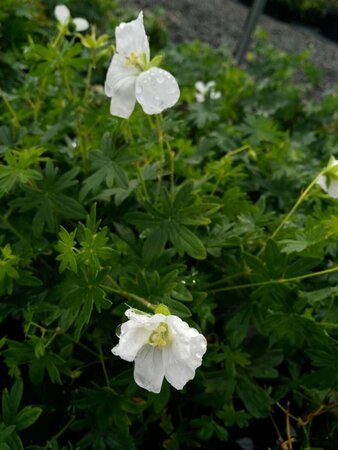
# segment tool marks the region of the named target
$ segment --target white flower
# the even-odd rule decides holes
[[[74,24],[77,32],[78,31],[84,31],[88,29],[89,25],[88,21],[84,18],[72,18],[70,12],[70,11],[67,6],[66,6],[62,4],[56,6],[54,10],[54,14],[59,23],[63,26],[67,26],[70,22],[71,20]]]
[[[215,88],[215,82],[213,81],[209,81],[209,82],[205,84],[205,83],[201,81],[196,81],[195,86],[197,92],[195,94],[195,98],[197,102],[202,103],[205,101],[206,97],[208,97],[213,100],[219,99],[221,97],[221,93],[219,91],[215,91],[214,86]]]
[[[175,389],[182,389],[188,381],[194,378],[196,369],[201,365],[203,356],[206,351],[207,344],[205,337],[178,317],[174,315],[155,314],[151,315],[141,313],[133,309],[128,309],[125,313],[129,320],[121,325],[120,342],[112,349],[112,353],[127,361],[135,361],[134,373],[135,382],[141,387],[155,393],[160,392],[164,376]]]
[[[111,98],[111,104],[110,111],[112,115],[118,116],[124,118],[128,118],[131,114],[135,106],[136,100],[140,103],[145,113],[150,114],[157,114],[168,108],[172,107],[178,100],[180,92],[176,79],[168,72],[156,67],[151,67],[149,44],[143,23],[143,14],[141,11],[136,20],[126,23],[122,23],[115,29],[116,41],[116,52],[113,57],[108,70],[105,83],[105,92],[107,96]]]
[[[332,157],[329,162],[327,168],[327,172],[323,175],[317,180],[317,184],[326,192],[327,192],[330,197],[337,199],[338,197],[338,160]]]

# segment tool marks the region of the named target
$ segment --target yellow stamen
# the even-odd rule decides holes
[[[160,347],[164,347],[171,343],[171,338],[168,325],[164,322],[161,322],[155,330],[150,335],[148,343],[153,346]]]

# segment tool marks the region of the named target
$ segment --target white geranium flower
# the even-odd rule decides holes
[[[332,157],[329,162],[327,168],[327,172],[323,175],[317,180],[317,184],[326,192],[327,192],[329,196],[333,198],[338,199],[338,160]]]
[[[135,106],[136,100],[140,103],[145,113],[150,114],[159,114],[164,110],[173,106],[178,100],[180,93],[179,87],[175,78],[168,72],[156,67],[151,67],[154,62],[150,62],[150,53],[148,40],[143,23],[143,14],[141,11],[136,20],[126,23],[122,23],[115,29],[116,41],[116,52],[113,57],[108,70],[105,83],[105,92],[107,96],[111,98],[111,106],[110,111],[112,115],[124,118],[129,118]]]
[[[195,84],[196,91],[195,96],[196,101],[202,104],[209,95],[209,99],[215,100],[220,98],[221,97],[221,93],[219,91],[215,91],[214,86],[215,88],[215,81],[209,81],[209,82],[205,84],[205,83],[201,81],[197,81]]]
[[[125,313],[129,320],[122,324],[119,343],[112,349],[112,353],[127,361],[135,361],[134,372],[135,383],[153,393],[159,393],[164,377],[175,388],[179,390],[183,388],[188,381],[194,378],[196,369],[201,365],[203,356],[206,351],[207,344],[205,337],[178,317],[174,315],[166,315],[158,313],[153,315],[144,314],[130,308]]]
[[[71,21],[74,23],[76,31],[78,31],[78,32],[87,30],[89,28],[89,24],[88,21],[84,18],[78,17],[80,18],[72,18],[70,12],[70,11],[66,5],[61,4],[56,6],[54,10],[54,14],[56,18],[61,25],[66,27]]]

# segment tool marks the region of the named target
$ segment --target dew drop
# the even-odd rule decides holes
[[[121,329],[122,325],[120,323],[116,328],[115,333],[118,338],[120,338],[121,334],[122,334],[122,330]]]

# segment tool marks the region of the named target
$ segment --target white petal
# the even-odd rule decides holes
[[[201,365],[203,356],[206,351],[207,345],[205,337],[195,329],[189,326],[186,322],[182,321],[179,317],[171,315],[167,317],[167,322],[171,331],[173,340],[172,345],[172,350],[176,359],[183,360],[188,364],[195,369]]]
[[[152,68],[138,75],[136,83],[136,98],[141,105],[145,113],[150,114],[159,114],[164,110],[173,106],[178,101],[180,93],[179,87],[175,78],[167,71],[157,68]]]
[[[333,198],[337,199],[338,197],[338,180],[331,180],[328,185],[328,187],[327,191],[329,195]]]
[[[63,25],[67,25],[71,16],[70,13],[70,11],[66,5],[60,4],[61,5],[57,5],[54,10],[54,14],[57,20]]]
[[[176,316],[168,316],[167,320],[172,336],[172,345],[163,349],[163,358],[165,370],[165,376],[169,383],[173,385],[177,389],[182,389],[188,381],[194,378],[196,368],[201,365],[203,356],[206,351],[207,346],[205,337],[195,329],[190,327],[186,323]]]
[[[195,98],[198,103],[203,103],[205,101],[205,97],[204,94],[198,92],[195,94]]]
[[[323,175],[318,179],[316,184],[318,184],[326,193],[328,189],[327,186],[327,180],[326,176]]]
[[[74,18],[73,21],[75,25],[76,31],[80,32],[83,31],[87,30],[89,27],[89,22],[84,18],[82,18],[78,17],[80,18]]]
[[[209,81],[206,85],[206,90],[208,90],[208,91],[215,86],[215,81]]]
[[[207,91],[208,90],[204,82],[200,81],[197,81],[195,84],[196,91],[197,89],[200,93],[205,94]]]
[[[135,382],[141,387],[151,392],[158,393],[160,392],[164,376],[163,359],[162,354],[162,350],[157,347],[155,347],[148,345],[144,345],[138,353],[135,359],[134,376]]]
[[[127,23],[122,23],[117,27],[115,31],[116,41],[116,47],[117,51],[120,55],[125,57],[133,53],[139,55],[145,53],[147,61],[149,62],[150,56],[149,45],[148,38],[145,32],[143,21],[143,14],[141,11],[136,19]]]
[[[139,350],[147,343],[152,332],[156,329],[160,322],[165,321],[165,316],[161,314],[150,315],[137,313],[134,309],[128,309],[125,314],[130,319],[121,325],[121,328],[119,344],[112,349],[112,353],[116,356],[118,356],[127,361],[133,361],[135,358]]]
[[[112,115],[124,118],[129,118],[134,108],[136,100],[135,91],[135,84],[139,71],[133,67],[129,66],[124,63],[124,58],[119,55],[115,54],[112,59],[107,75],[105,83],[105,92],[108,97],[111,97],[111,107],[110,111]]]
[[[138,327],[134,328],[130,328],[127,330],[123,331],[123,325],[126,325],[127,323],[122,325],[121,332],[120,340],[118,344],[112,349],[112,353],[116,356],[119,356],[123,359],[130,362],[134,360],[137,354],[142,347],[147,343],[150,336],[151,332],[143,328]]]
[[[193,379],[195,375],[195,369],[191,368],[184,360],[179,360],[175,358],[173,353],[171,347],[165,347],[163,350],[163,359],[165,371],[165,377],[170,384],[176,389],[181,390],[185,385],[188,381]]]
[[[218,91],[213,91],[213,89],[210,93],[210,98],[214,100],[219,99],[221,97],[221,93]]]

